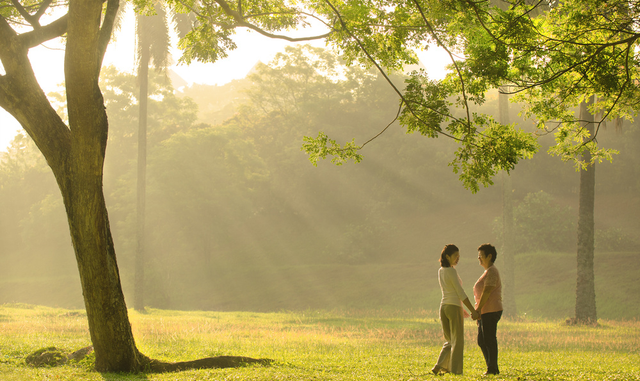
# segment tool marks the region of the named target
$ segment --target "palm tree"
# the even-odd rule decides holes
[[[504,305],[505,315],[511,317],[517,316],[517,310],[515,296],[515,265],[513,216],[512,182],[509,174],[504,170],[502,174],[503,188],[503,230],[502,255],[504,266]],[[499,100],[498,104],[499,110],[499,123],[506,125],[510,123],[509,117],[508,86],[501,86],[499,89]]]
[[[137,198],[136,229],[137,244],[135,262],[134,299],[134,308],[139,311],[144,311],[145,230],[146,196],[147,129],[148,113],[148,92],[149,68],[151,64],[158,70],[166,70],[169,63],[170,53],[169,54],[170,42],[167,14],[161,2],[154,2],[152,14],[136,14],[137,53],[138,67],[137,71],[140,88],[139,99],[138,159],[137,166]],[[182,37],[190,28],[189,16],[184,14],[172,13],[177,33]]]

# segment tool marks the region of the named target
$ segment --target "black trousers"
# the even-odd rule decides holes
[[[498,361],[497,327],[498,322],[502,315],[502,311],[481,314],[481,319],[477,321],[478,327],[478,333],[477,342],[483,353],[487,367],[487,373],[492,374],[499,374]]]

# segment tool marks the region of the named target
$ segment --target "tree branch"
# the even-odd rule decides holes
[[[375,65],[377,69],[394,90],[415,118],[423,124],[427,125],[415,112],[411,107],[409,102],[405,99],[403,94],[391,80],[386,73],[377,62],[370,54],[359,39],[350,31],[339,12],[329,0],[324,0],[333,11],[341,24],[342,27],[357,44],[362,51],[367,57],[369,61]],[[459,139],[438,129],[437,132],[442,135],[460,141]],[[376,137],[380,136],[379,133]]]
[[[414,0],[414,3],[418,9],[425,24],[428,30],[430,35],[435,39],[437,44],[446,51],[450,58],[459,78],[461,85],[461,90],[464,102],[466,114],[467,122],[467,133],[470,133],[471,124],[470,111],[465,86],[465,82],[460,69],[452,53],[436,34],[435,30],[431,24],[427,19],[423,10],[420,4],[417,0]]]
[[[537,32],[544,42],[542,45],[546,45],[550,43],[554,43],[558,46],[569,44],[581,47],[596,47],[595,51],[582,59],[581,61],[575,62],[567,67],[554,73],[549,77],[543,80],[538,80],[525,84],[521,81],[520,89],[516,90],[514,93],[528,90],[532,88],[552,82],[566,74],[591,60],[606,49],[620,45],[625,45],[629,46],[640,38],[640,34],[636,33],[632,33],[627,30],[614,30],[621,33],[626,33],[628,37],[602,43],[583,43],[574,38],[563,39],[553,38],[545,35],[538,31]],[[500,36],[496,36],[483,21],[477,3],[473,1],[467,0],[466,2],[472,7],[481,26],[490,37],[496,41],[501,43],[505,43]],[[542,2],[540,0],[535,7],[521,15],[518,18],[528,14]],[[579,31],[581,35],[594,30],[593,29],[583,30]],[[517,84],[514,80],[510,82]],[[532,50],[538,49],[535,46]]]
[[[42,43],[61,36],[65,34],[67,30],[68,14],[67,13],[46,26],[42,26],[31,31],[22,34],[18,37],[26,48],[31,48],[39,45]]]
[[[35,17],[30,14],[26,10],[18,0],[11,0],[12,3],[14,7],[23,18],[35,29],[39,28],[40,26],[38,18]]]
[[[119,0],[108,0],[106,12],[104,18],[100,32],[98,44],[98,51],[100,55],[99,60],[99,67],[101,67],[107,47],[112,35],[113,29],[119,6]]]
[[[283,35],[274,34],[267,32],[260,28],[252,24],[242,21],[237,23],[237,25],[243,27],[253,30],[264,36],[275,39],[280,39],[285,40],[291,42],[296,42],[309,41],[321,39],[325,38],[331,35],[333,31],[320,35],[314,36],[295,38]]]
[[[34,17],[38,20],[39,20],[49,7],[52,1],[53,0],[44,0],[40,6],[40,7],[33,17]]]
[[[244,16],[240,13],[232,9],[228,3],[224,0],[214,0],[223,10],[227,15],[232,17],[236,23],[236,26],[245,27],[249,29],[253,30],[264,36],[275,39],[280,39],[285,40],[291,42],[296,42],[316,40],[325,38],[331,35],[333,31],[320,35],[307,37],[295,38],[283,35],[276,34],[270,33],[259,27],[246,21]]]
[[[384,129],[374,136],[361,145],[360,148],[361,149],[369,143],[377,138],[385,132],[393,123],[397,121],[401,113],[404,102],[402,101],[401,101],[399,106],[398,111],[395,117]]]
[[[2,57],[2,54],[5,49],[9,48],[11,40],[18,35],[5,18],[0,15],[0,57]]]

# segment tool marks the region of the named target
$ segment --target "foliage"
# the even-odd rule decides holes
[[[451,77],[445,81],[434,81],[429,79],[424,71],[413,72],[407,82],[404,90],[390,83],[399,95],[401,109],[400,122],[409,133],[417,131],[430,138],[441,136],[454,140],[459,145],[450,164],[455,173],[459,173],[461,182],[474,193],[478,192],[480,184],[487,186],[493,184],[492,178],[500,170],[511,171],[520,159],[529,158],[538,148],[533,136],[511,126],[501,126],[488,116],[470,113],[471,103],[481,104],[488,87],[457,67],[458,78]],[[448,9],[449,4],[431,1],[425,3],[409,2],[379,1],[367,5],[354,1],[330,7],[341,22],[341,27],[328,38],[328,42],[345,52],[347,62],[357,61],[369,66],[375,64],[382,73],[384,68],[395,70],[401,69],[403,65],[417,62],[412,49],[434,41],[439,45],[458,44],[457,39],[472,20],[466,9]],[[369,141],[360,145],[352,141],[342,146],[322,132],[317,138],[305,138],[305,149],[310,155],[312,162],[331,156],[337,165],[351,159],[359,163],[363,157],[359,152]],[[457,115],[456,107],[464,108],[463,115]],[[492,67],[483,62],[482,67]]]
[[[232,38],[236,27],[247,27],[274,38],[274,32],[293,29],[297,26],[306,24],[304,15],[296,7],[296,2],[291,2],[284,0],[266,2],[262,1],[243,1],[235,3],[229,3],[225,1],[204,1],[200,2],[177,0],[170,0],[166,2],[180,13],[192,12],[196,17],[193,27],[179,42],[179,48],[184,52],[179,61],[188,64],[195,60],[202,62],[214,62],[227,56],[227,52],[236,48],[236,45]]]
[[[52,252],[70,254],[70,241],[65,223],[64,209],[55,180],[51,174],[44,158],[38,151],[31,139],[20,133],[14,139],[7,152],[0,152],[0,208],[2,212],[0,235],[5,258],[21,258],[34,260],[30,267],[33,274],[42,274],[54,269],[63,274],[61,263],[67,264],[67,260],[58,261]],[[43,220],[49,223],[43,224]]]
[[[513,241],[515,252],[548,251],[571,251],[575,246],[575,213],[570,207],[561,205],[550,195],[542,190],[538,192],[527,194],[523,201],[514,206],[513,215],[514,224]],[[495,219],[494,226],[498,237],[502,237],[502,228],[501,219]]]
[[[474,19],[469,13],[470,7],[462,2],[441,3],[436,1],[418,2],[404,2],[384,0],[363,3],[359,1],[333,2],[294,2],[282,1],[265,3],[213,1],[197,2],[173,0],[167,3],[178,13],[190,12],[196,17],[191,31],[181,39],[179,45],[183,51],[182,62],[189,63],[193,60],[212,62],[223,58],[236,47],[232,37],[234,28],[246,27],[268,37],[297,41],[308,39],[323,38],[342,55],[348,66],[376,66],[400,96],[403,115],[401,122],[409,132],[419,130],[428,137],[445,136],[458,142],[460,146],[451,165],[465,186],[475,192],[479,191],[479,184],[491,185],[493,176],[500,170],[511,170],[519,160],[528,157],[538,149],[532,136],[512,128],[499,128],[484,115],[469,115],[469,102],[482,103],[487,85],[473,79],[471,74],[459,71],[461,81],[434,83],[436,93],[424,94],[420,82],[403,95],[382,68],[398,71],[406,64],[417,64],[417,57],[412,49],[424,47],[426,43],[435,42],[441,45],[458,45],[459,31],[466,28]],[[332,155],[333,162],[339,165],[352,159],[358,163],[362,160],[361,150],[368,142],[357,144],[353,138],[343,145],[324,132],[319,132],[316,137],[305,137],[303,146],[313,164]],[[280,34],[306,25],[313,20],[326,25],[327,34],[296,38]],[[442,121],[426,119],[422,111],[437,113],[449,123],[447,131],[439,125]],[[476,48],[489,58],[495,56],[495,50],[488,53],[483,48],[488,41],[475,41]],[[466,117],[454,116],[451,105],[466,108]],[[449,97],[458,97],[450,106],[442,101]],[[429,102],[441,103],[435,109]],[[482,63],[479,67],[496,67]],[[414,81],[423,82],[417,74]],[[465,86],[465,81],[474,83]]]
[[[619,228],[611,228],[607,229],[600,229],[595,231],[595,246],[596,250],[604,252],[614,252],[635,251],[640,248],[640,243],[632,236]]]
[[[486,56],[472,49],[466,50],[469,71],[474,72],[477,78],[492,83],[506,83],[512,86],[511,91],[520,94],[515,98],[528,104],[526,113],[537,118],[541,133],[554,132],[557,143],[549,151],[567,160],[572,160],[582,167],[589,163],[581,162],[582,151],[588,150],[593,154],[592,161],[610,160],[615,151],[598,146],[595,139],[600,128],[591,137],[573,112],[576,106],[595,94],[596,102],[590,106],[590,112],[599,115],[598,128],[605,121],[617,117],[632,118],[637,96],[637,89],[633,83],[638,74],[638,58],[634,52],[638,36],[632,26],[637,20],[636,3],[623,1],[564,1],[548,5],[543,2],[531,6],[525,2],[516,2],[506,10],[486,7],[486,3],[467,2],[480,21],[479,29],[472,29],[472,33],[486,36],[505,53],[493,55],[494,64],[505,69],[497,73],[487,73],[474,69],[474,66],[487,66]],[[532,9],[538,13],[538,17],[531,17]]]
[[[114,228],[123,257],[128,257],[133,250],[134,238],[120,232],[135,231],[135,192],[135,185],[137,138],[139,110],[139,91],[135,75],[119,72],[113,67],[103,68],[100,85],[104,94],[110,124],[110,131],[105,164],[105,191],[110,205]],[[197,105],[189,98],[176,96],[168,78],[159,72],[150,71],[149,90],[147,142],[150,155],[160,146],[161,142],[182,131],[187,131],[193,127],[197,118]]]
[[[489,185],[499,169],[511,170],[520,159],[529,157],[537,149],[532,136],[520,132],[512,126],[493,128],[495,124],[484,116],[471,114],[472,104],[482,104],[488,89],[505,86],[528,106],[524,114],[537,120],[538,134],[555,134],[556,142],[549,151],[575,163],[579,169],[589,164],[582,161],[582,151],[590,150],[592,162],[610,160],[617,151],[597,144],[596,137],[603,123],[618,117],[632,119],[637,97],[636,79],[638,75],[637,43],[639,35],[633,26],[638,22],[636,2],[616,1],[510,2],[493,6],[499,2],[461,0],[444,2],[430,1],[420,2],[378,1],[366,4],[356,1],[333,4],[326,2],[341,22],[327,42],[347,53],[348,61],[394,69],[416,61],[411,51],[433,42],[451,55],[450,75],[443,81],[431,81],[419,72],[414,73],[404,92],[397,88],[403,110],[402,124],[410,131],[419,131],[427,137],[446,136],[459,142],[461,146],[451,164],[467,188],[477,192],[479,184]],[[338,164],[350,159],[361,161],[360,149],[364,146],[351,141],[340,147],[336,140],[321,134],[317,138],[308,140],[307,147],[314,161],[332,154]],[[592,137],[574,112],[576,106],[593,95],[598,99],[589,109],[600,117],[596,131]]]
[[[358,241],[369,241],[367,245],[356,244],[361,262],[380,256],[384,245],[372,244],[391,232],[384,228],[386,221],[378,212],[379,205],[385,203],[384,194],[388,180],[384,178],[369,178],[367,169],[353,170],[346,173],[325,168],[313,170],[304,164],[304,154],[300,152],[300,144],[307,134],[326,128],[333,134],[343,135],[365,131],[373,123],[393,111],[392,100],[384,90],[386,85],[373,73],[360,67],[348,67],[338,57],[325,50],[305,45],[287,48],[276,56],[268,65],[258,64],[253,75],[248,77],[254,84],[246,93],[249,100],[239,108],[239,113],[228,123],[237,127],[243,132],[243,137],[253,142],[269,168],[271,177],[270,189],[273,194],[288,200],[289,205],[264,205],[265,216],[273,212],[289,214],[288,208],[296,208],[292,211],[304,219],[315,220],[323,226],[326,222],[335,225],[336,235],[342,237],[323,244],[334,258],[336,252],[348,252],[353,250],[353,237],[349,238],[345,232],[356,226]],[[353,190],[344,193],[343,197],[354,201],[345,203],[352,213],[339,221],[325,222],[317,217],[334,211],[336,202],[344,203],[341,199],[321,190],[334,188],[328,184],[354,183],[354,175],[363,184],[353,185]],[[391,144],[387,154],[397,153],[398,146]],[[362,191],[373,188],[378,190],[365,197]],[[381,236],[375,232],[385,232]]]

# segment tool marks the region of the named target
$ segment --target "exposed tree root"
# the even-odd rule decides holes
[[[570,318],[569,318],[565,320],[566,325],[573,326],[584,326],[599,327],[600,325],[598,322],[590,319],[578,319],[574,317]]]
[[[71,361],[79,361],[81,360],[93,351],[92,345],[78,350],[70,354],[67,354],[58,348],[52,347],[43,348],[29,355],[25,360],[26,363],[34,367],[53,366],[63,365]]]

